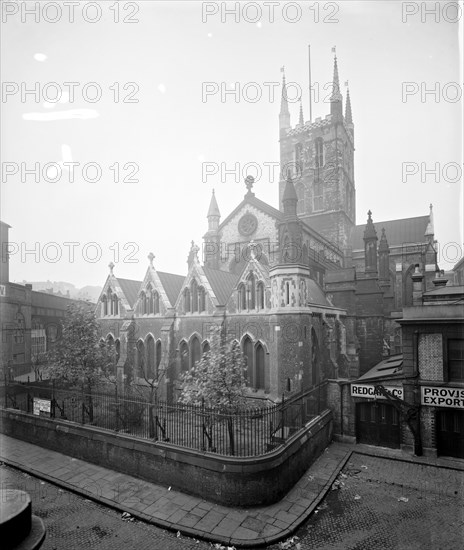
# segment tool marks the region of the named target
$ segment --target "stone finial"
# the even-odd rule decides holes
[[[246,189],[247,187],[248,194],[252,194],[252,188],[255,181],[254,177],[250,175],[248,175],[245,179]]]
[[[150,252],[147,257],[148,257],[150,265],[151,268],[155,267],[153,266],[153,262],[155,258],[155,255],[151,252]]]
[[[113,272],[115,265],[113,262],[110,262],[108,266],[110,270],[110,275],[113,276]]]

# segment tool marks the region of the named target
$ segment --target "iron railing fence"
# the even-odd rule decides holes
[[[155,395],[147,399],[147,389],[142,387],[142,395],[120,391],[115,387],[109,391],[74,391],[56,387],[49,381],[38,384],[6,382],[2,398],[2,407],[20,410],[27,413],[98,427],[153,441],[163,441],[167,443],[201,451],[209,451],[228,456],[257,456],[265,454],[282,445],[308,422],[326,410],[326,382],[287,399],[283,398],[281,403],[265,406],[249,406],[245,409],[232,413],[193,404],[170,403],[157,399]]]

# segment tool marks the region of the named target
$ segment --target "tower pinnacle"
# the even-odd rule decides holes
[[[340,86],[338,68],[337,57],[335,54],[334,59],[333,79],[332,84],[332,93],[330,97],[331,109],[331,113],[333,116],[341,118],[343,114],[342,97],[340,90]]]
[[[290,114],[288,104],[287,89],[286,85],[285,70],[283,66],[280,71],[283,73],[282,80],[282,86],[281,107],[279,117],[279,125],[280,133],[281,131],[291,127],[290,120]]]
[[[352,125],[353,123],[352,116],[352,112],[350,96],[349,87],[347,90],[346,104],[345,113],[345,121],[348,125]]]

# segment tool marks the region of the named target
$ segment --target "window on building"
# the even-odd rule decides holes
[[[239,308],[242,312],[246,310],[246,293],[245,284],[241,283],[238,288],[238,302]]]
[[[113,297],[113,315],[118,315],[119,313],[119,303],[118,298],[116,294],[114,294]]]
[[[106,295],[103,295],[102,298],[102,307],[103,311],[102,314],[103,316],[107,316],[108,314],[108,304]]]
[[[113,296],[111,288],[108,288],[107,292],[108,310],[108,315],[113,315]]]
[[[203,351],[202,349],[203,354],[204,354],[210,351],[210,345],[208,341],[205,341],[203,344]]]
[[[200,312],[204,312],[206,309],[206,296],[205,289],[202,287],[200,287],[198,291],[199,297],[199,310]]]
[[[256,282],[255,277],[253,273],[250,273],[247,278],[248,301],[248,309],[253,310],[256,308]]]
[[[159,372],[159,367],[161,362],[162,354],[162,345],[160,340],[159,339],[156,343],[156,353],[155,372],[155,378],[158,378]]]
[[[147,378],[154,378],[155,368],[155,344],[154,339],[150,334],[147,339]]]
[[[324,146],[323,139],[319,137],[315,141],[315,166],[316,170],[321,169],[324,165]]]
[[[449,381],[464,381],[464,339],[448,339],[448,363]]]
[[[147,313],[147,299],[146,295],[144,291],[142,291],[140,297],[140,312],[142,315]]]
[[[313,190],[313,209],[314,211],[318,211],[323,210],[323,184],[322,182],[319,178],[314,181]]]
[[[297,208],[297,213],[302,215],[305,211],[304,192],[304,185],[300,184],[296,186],[296,191],[298,199]]]
[[[21,313],[17,313],[15,321],[15,327],[14,340],[16,344],[24,343],[24,336],[25,324],[24,317]]]
[[[303,144],[298,142],[295,146],[295,172],[294,177],[298,177],[302,175],[303,169]]]
[[[187,343],[183,341],[180,346],[179,350],[180,354],[181,372],[187,372],[189,369],[189,351]]]
[[[185,313],[190,312],[191,304],[190,294],[190,290],[187,288],[185,288],[184,293],[184,311]]]
[[[258,308],[262,311],[265,307],[265,291],[263,282],[260,281],[257,286],[257,294]]]
[[[194,279],[191,284],[191,298],[192,306],[191,311],[193,312],[197,312],[198,310],[198,285],[195,279]]]
[[[247,385],[251,385],[250,384],[252,380],[253,370],[253,344],[250,338],[246,336],[243,342],[243,353],[247,369],[246,368],[245,374],[245,378]]]
[[[147,309],[147,313],[149,314],[153,314],[154,310],[154,302],[153,289],[150,287],[148,287],[147,290],[148,305]]]
[[[200,361],[201,357],[201,347],[199,339],[195,336],[194,336],[191,341],[190,347],[191,351],[191,367],[194,367],[196,363]]]
[[[256,359],[256,365],[255,388],[257,389],[265,389],[265,352],[263,346],[259,342],[255,349]]]
[[[137,376],[139,377],[143,377],[145,372],[145,346],[143,341],[141,340],[140,339],[137,343],[136,350],[136,356]]]
[[[155,291],[153,295],[153,310],[155,315],[160,313],[160,302],[159,295],[157,291]]]

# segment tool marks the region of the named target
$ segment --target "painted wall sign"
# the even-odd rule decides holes
[[[351,384],[351,396],[354,397],[370,398],[383,399],[387,399],[376,390],[374,385],[362,384]],[[386,390],[399,399],[403,399],[403,387],[398,387],[384,386]]]
[[[459,408],[464,409],[464,389],[460,388],[444,387],[435,387],[421,386],[421,404],[431,406],[435,406],[453,408]]]
[[[50,416],[51,410],[51,401],[47,399],[43,399],[34,397],[33,402],[33,414],[35,415]]]

